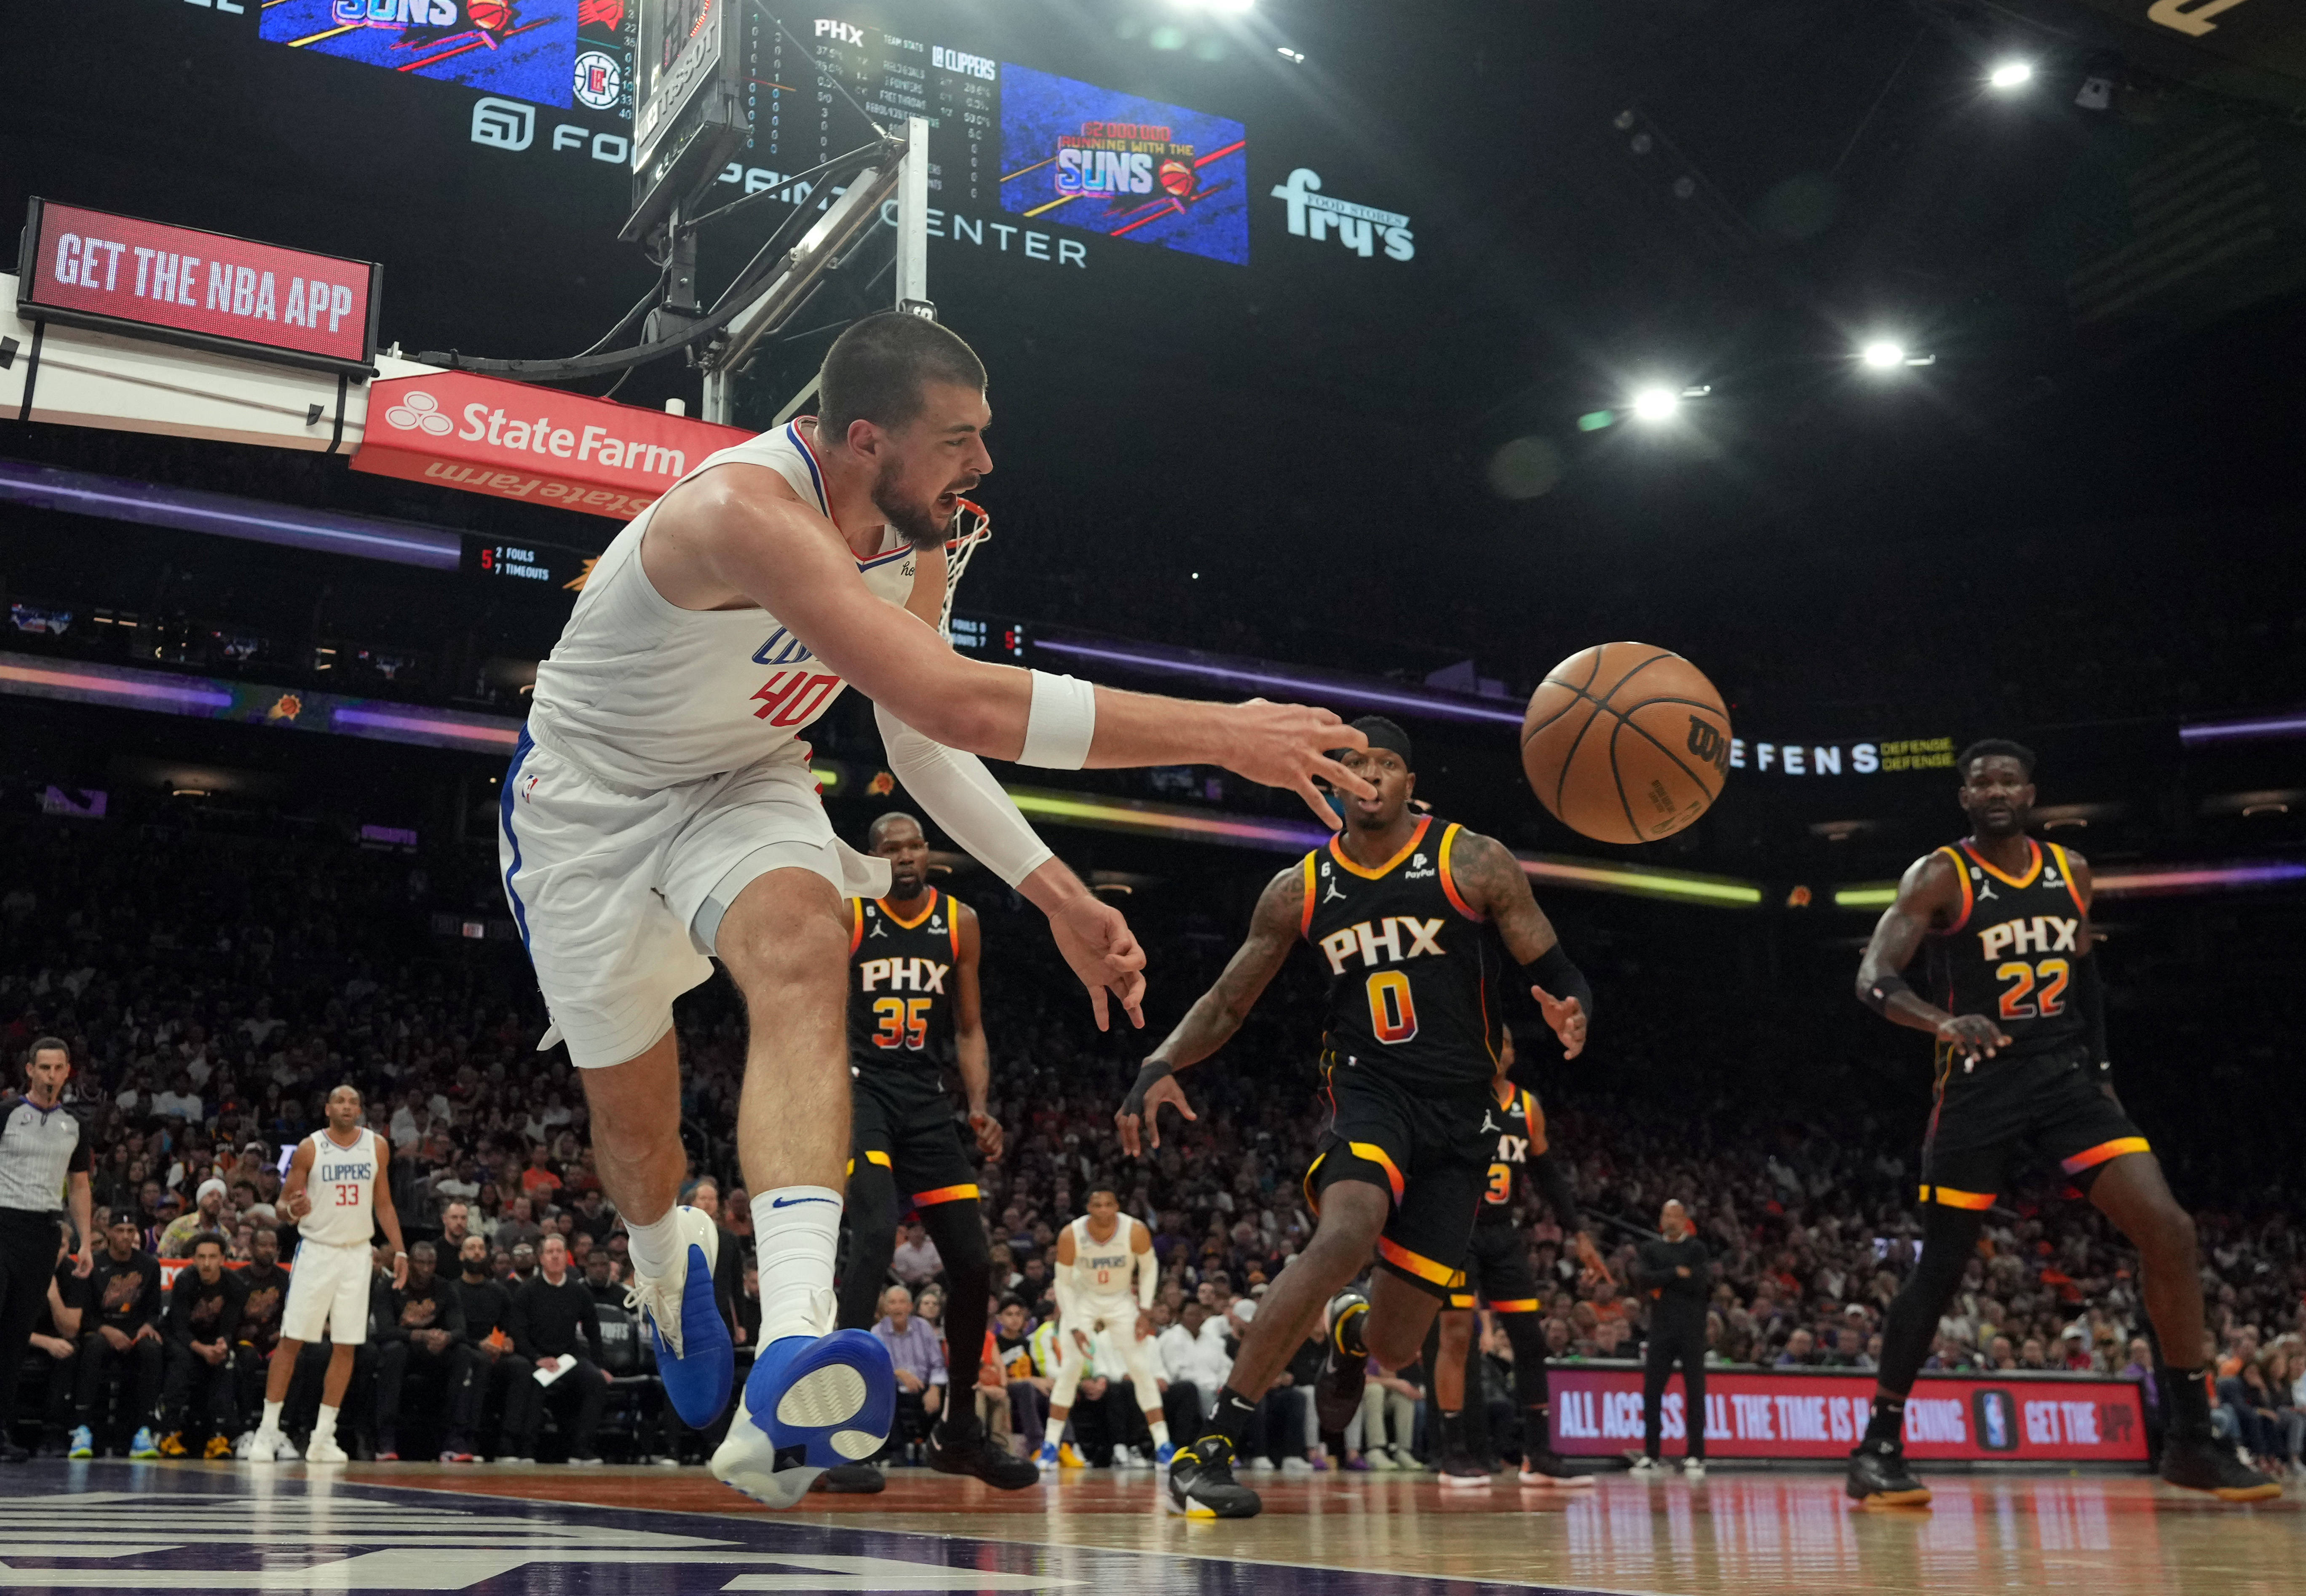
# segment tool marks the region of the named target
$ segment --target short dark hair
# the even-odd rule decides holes
[[[204,1231],[193,1235],[188,1251],[188,1256],[196,1253],[202,1245],[214,1244],[221,1252],[228,1250],[222,1235],[213,1231]]]
[[[2027,778],[2031,781],[2037,764],[2037,756],[2031,749],[2012,740],[2002,738],[1986,738],[1974,742],[1963,749],[1957,757],[1956,767],[1960,777],[1966,781],[1975,760],[1985,757],[2009,757],[2017,761]]]
[[[1022,1298],[1012,1293],[1005,1294],[999,1301],[996,1312],[1004,1311],[1012,1307],[1026,1310],[1027,1306]]]
[[[866,420],[887,430],[901,427],[920,414],[922,388],[935,381],[983,390],[988,380],[982,361],[962,338],[940,324],[907,312],[887,312],[867,316],[851,324],[831,346],[821,371],[817,437],[829,444],[844,443],[852,422]]]
[[[29,1046],[24,1055],[23,1063],[28,1068],[42,1052],[54,1050],[64,1053],[68,1064],[71,1060],[71,1049],[69,1044],[62,1038],[50,1035],[36,1038]]]

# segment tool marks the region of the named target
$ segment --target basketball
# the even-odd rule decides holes
[[[1612,843],[1645,843],[1678,832],[1704,814],[1721,790],[1729,764],[1730,726],[1721,696],[1698,668],[1671,651],[1636,642],[1616,642],[1585,648],[1553,667],[1533,694],[1523,721],[1522,758],[1525,777],[1549,812],[1584,837]]]
[[[1158,177],[1163,189],[1172,195],[1182,198],[1191,197],[1197,186],[1197,176],[1192,167],[1183,161],[1172,158],[1165,160],[1158,166]]]

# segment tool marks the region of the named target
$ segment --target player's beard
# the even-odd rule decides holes
[[[899,497],[897,462],[885,459],[877,470],[871,494],[873,503],[914,549],[927,549],[946,542],[949,521],[937,520],[934,502],[927,506],[910,503]]]

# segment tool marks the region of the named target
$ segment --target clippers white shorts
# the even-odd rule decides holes
[[[290,1282],[282,1312],[281,1336],[306,1344],[321,1341],[324,1332],[336,1344],[356,1345],[366,1342],[373,1262],[372,1248],[364,1242],[342,1247],[301,1242],[293,1258]]]
[[[562,1040],[578,1067],[612,1066],[645,1052],[671,1028],[673,999],[710,977],[714,940],[722,914],[746,884],[772,870],[794,866],[819,874],[842,898],[884,896],[891,883],[887,862],[858,853],[834,837],[809,768],[809,745],[790,741],[743,769],[649,792],[609,784],[522,732],[500,800],[500,864],[507,894],[553,1023],[539,1049]]]

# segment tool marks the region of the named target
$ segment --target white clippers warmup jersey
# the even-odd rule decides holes
[[[1140,1222],[1125,1213],[1119,1216],[1114,1236],[1101,1242],[1090,1237],[1086,1215],[1072,1223],[1075,1252],[1074,1278],[1080,1289],[1080,1300],[1086,1307],[1109,1309],[1124,1303],[1132,1315],[1137,1310],[1133,1270],[1138,1255],[1133,1250],[1134,1236]],[[1152,1254],[1142,1254],[1149,1265]]]
[[[361,1130],[358,1140],[349,1149],[337,1145],[324,1128],[308,1139],[316,1149],[305,1188],[312,1207],[297,1225],[299,1242],[330,1246],[366,1246],[372,1241],[375,1225],[373,1196],[376,1182],[387,1164],[380,1138],[373,1131]]]
[[[633,519],[594,564],[558,644],[539,669],[527,728],[537,744],[605,780],[652,791],[745,767],[793,738],[828,710],[844,685],[772,615],[761,609],[697,611],[680,609],[659,594],[642,568],[639,550],[655,506]],[[710,456],[680,482],[722,464],[741,463],[777,470],[807,504],[829,516],[822,469],[798,422]],[[911,595],[917,553],[894,527],[886,527],[879,552],[856,564],[867,586],[878,596],[901,607]]]

